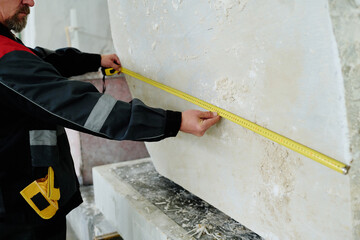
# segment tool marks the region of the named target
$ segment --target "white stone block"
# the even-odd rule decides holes
[[[107,219],[113,223],[116,229],[125,240],[154,240],[163,239],[186,240],[201,239],[208,240],[212,239],[223,240],[229,239],[256,240],[261,240],[262,238],[253,232],[220,211],[171,181],[159,175],[155,169],[150,159],[144,159],[116,164],[107,165],[94,168],[94,186],[96,205],[103,213]]]
[[[357,59],[343,67],[339,57],[339,47],[335,41],[328,0],[284,1],[224,1],[220,0],[172,1],[108,0],[114,44],[124,66],[140,74],[200,98],[301,143],[347,164],[351,163],[360,149],[350,150],[350,136],[358,136],[358,110],[347,111],[346,105],[359,100],[346,96],[342,69],[350,68],[358,73]],[[358,207],[359,188],[354,183],[357,175],[342,175],[323,166],[312,160],[283,147],[226,120],[222,121],[200,138],[180,133],[176,138],[147,144],[152,160],[159,172],[237,220],[267,239],[354,239]],[[128,76],[128,81],[133,96],[152,106],[181,111],[198,107]],[[352,28],[347,30],[347,36],[359,31]],[[349,123],[347,116],[355,116]],[[350,132],[348,123],[354,126]],[[345,6],[349,4],[344,1],[340,5]]]
[[[178,239],[183,239],[183,235],[185,237],[187,232],[170,219],[156,207],[147,200],[127,183],[116,177],[112,170],[117,167],[136,163],[140,163],[149,160],[136,161],[126,162],[101,166],[93,168],[94,189],[95,197],[95,203],[97,207],[105,216],[108,221],[113,223],[120,235],[126,240],[155,240]]]

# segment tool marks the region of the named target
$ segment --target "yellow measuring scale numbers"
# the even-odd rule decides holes
[[[214,105],[178,90],[143,76],[125,68],[121,68],[121,72],[128,75],[154,86],[165,91],[181,98],[199,106],[207,110],[218,113],[218,115],[229,120],[250,130],[267,138],[284,146],[309,158],[342,174],[347,174],[350,168],[351,167],[343,163],[312,149],[301,144],[288,138],[263,127]],[[111,68],[103,70],[104,75],[113,75],[119,72]]]

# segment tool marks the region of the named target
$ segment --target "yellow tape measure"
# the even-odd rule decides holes
[[[160,83],[124,68],[121,68],[121,72],[128,75],[147,83],[181,98],[199,106],[205,109],[213,112],[217,112],[220,116],[229,120],[246,128],[271,140],[280,144],[309,158],[314,160],[340,173],[347,174],[349,170],[350,166],[347,165],[321,153],[290,139],[272,131],[258,125],[252,122],[234,114],[209,103],[195,97],[173,88]],[[111,68],[103,70],[104,75],[113,75],[119,72]]]

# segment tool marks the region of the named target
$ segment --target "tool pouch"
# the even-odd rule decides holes
[[[60,198],[60,189],[54,187],[55,181],[54,171],[53,171],[52,167],[48,167],[48,173],[45,178],[38,179],[33,182],[23,189],[20,193],[30,206],[35,210],[38,215],[44,219],[49,219],[53,217],[57,211],[59,207],[58,206],[58,201]]]

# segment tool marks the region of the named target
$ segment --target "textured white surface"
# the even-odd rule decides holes
[[[343,82],[336,45],[333,34],[326,0],[312,1],[222,1],[218,0],[184,1],[180,0],[164,1],[108,0],[114,45],[124,66],[143,75],[181,90],[218,106],[348,164],[350,160],[348,132],[346,117]],[[351,239],[351,220],[349,178],[340,174],[226,120],[222,120],[220,124],[213,128],[201,139],[180,133],[177,138],[147,145],[148,149],[156,167],[159,172],[210,203],[267,239]],[[131,78],[127,78],[133,96],[138,97],[150,105],[179,111],[197,107],[184,101]]]

